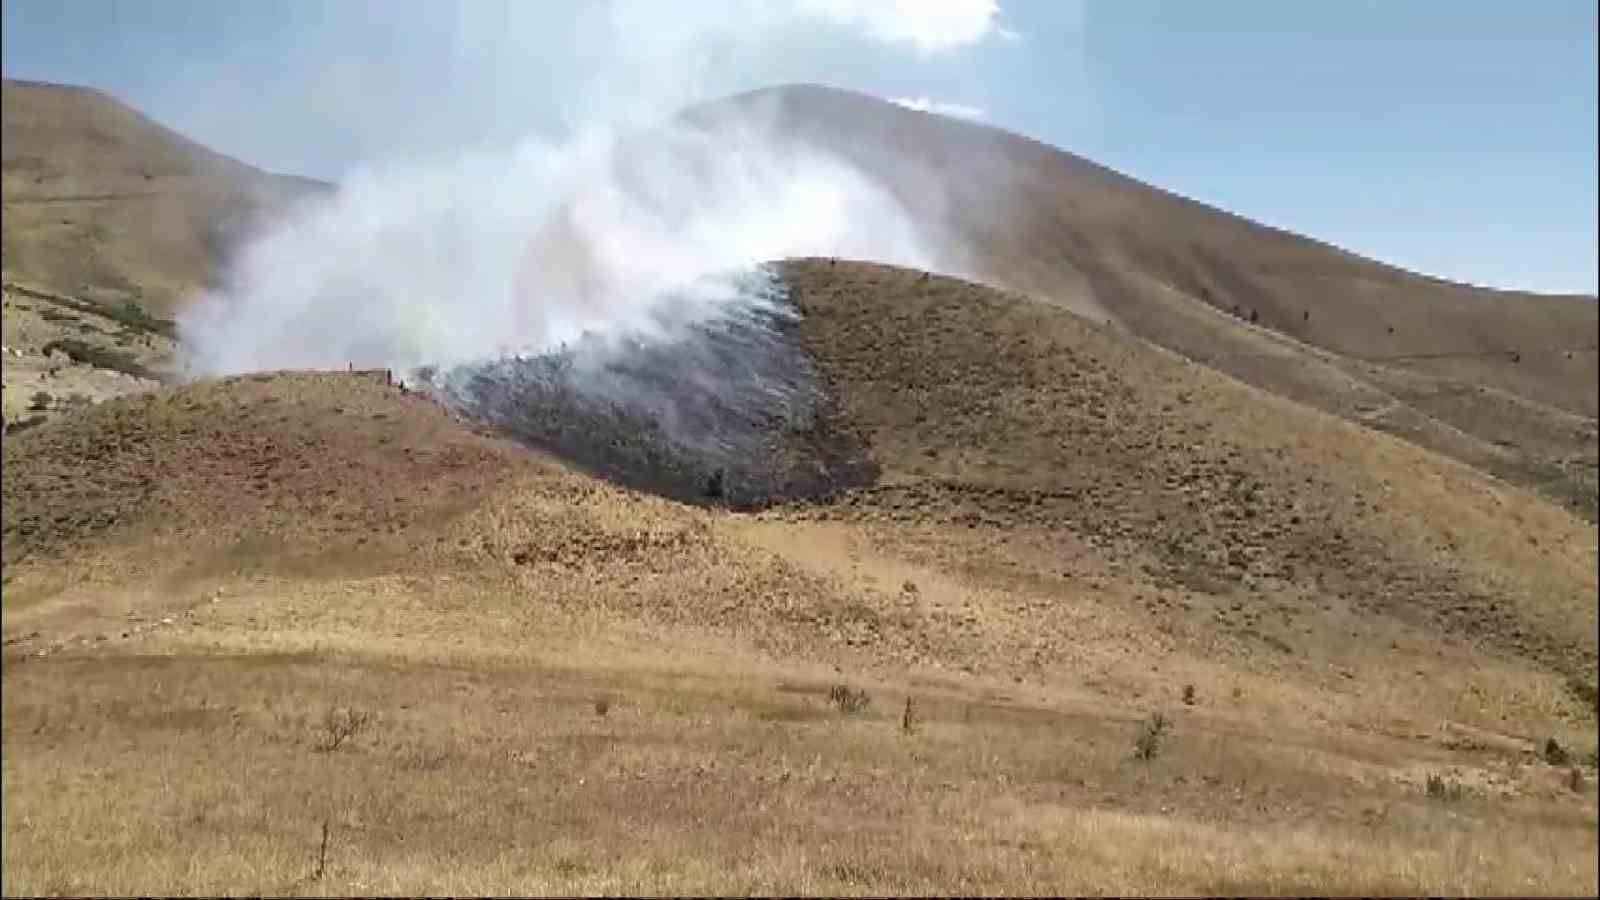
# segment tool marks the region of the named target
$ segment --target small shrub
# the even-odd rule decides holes
[[[1569,754],[1554,737],[1548,737],[1545,743],[1542,755],[1545,761],[1552,766],[1559,766],[1566,765],[1569,761]]]
[[[405,759],[410,768],[418,771],[429,772],[441,770],[450,760],[450,752],[447,748],[439,747],[416,746],[408,752]]]
[[[610,706],[609,700],[604,698],[599,698],[593,701],[593,707],[595,715],[599,717],[604,717],[608,714]]]
[[[16,434],[44,423],[49,420],[46,416],[40,415],[35,415],[28,418],[6,423],[2,432],[6,435]]]
[[[870,703],[870,697],[864,689],[853,689],[846,685],[841,684],[831,687],[829,694],[829,703],[844,714],[855,714],[864,711]]]
[[[322,732],[318,748],[324,752],[333,752],[360,733],[371,721],[371,713],[354,708],[341,708],[333,707],[328,710],[322,724]]]
[[[906,699],[901,721],[901,730],[908,734],[914,732],[917,726],[917,719],[913,704],[912,698],[908,696]]]
[[[47,358],[52,351],[59,351],[75,362],[89,365],[96,368],[112,370],[145,379],[156,379],[157,375],[142,365],[130,354],[119,350],[91,345],[76,339],[63,339],[49,342],[42,351]]]
[[[1159,755],[1164,737],[1171,727],[1170,721],[1158,710],[1143,724],[1135,745],[1135,758],[1144,761],[1149,761]]]
[[[310,878],[313,881],[319,881],[325,876],[330,833],[329,822],[325,819],[321,826],[321,837],[317,855]]]
[[[1574,676],[1569,678],[1566,684],[1567,690],[1590,710],[1595,711],[1600,708],[1600,689],[1594,681],[1582,679]]]
[[[1457,781],[1438,773],[1430,773],[1426,776],[1425,789],[1426,796],[1432,799],[1447,801],[1457,801],[1463,798],[1465,791],[1464,787]]]
[[[40,412],[50,410],[54,403],[54,399],[52,395],[44,391],[38,391],[30,397],[31,402],[29,407],[30,411]]]
[[[1197,700],[1195,684],[1185,684],[1182,690],[1182,701],[1185,705],[1192,706],[1196,704]]]

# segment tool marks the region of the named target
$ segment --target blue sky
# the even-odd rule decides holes
[[[1533,0],[1518,3],[1223,0],[1209,3],[1069,0],[611,0],[607,2],[310,0],[6,0],[1,31],[5,75],[95,85],[206,144],[269,169],[334,178],[369,160],[450,155],[468,148],[508,144],[529,133],[558,135],[591,118],[649,111],[772,83],[815,80],[974,116],[1068,149],[1170,190],[1419,271],[1481,284],[1594,294],[1597,287],[1597,68],[1595,3]]]

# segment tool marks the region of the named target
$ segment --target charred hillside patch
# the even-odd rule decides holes
[[[499,359],[442,373],[422,373],[459,413],[617,484],[693,504],[752,510],[782,502],[824,499],[846,489],[872,484],[879,472],[861,435],[847,423],[835,389],[804,343],[798,315],[780,282],[764,271],[743,282],[750,296],[711,318],[663,320],[655,334],[607,338],[591,337],[548,353]]]

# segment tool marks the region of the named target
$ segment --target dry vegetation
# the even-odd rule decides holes
[[[1594,421],[1600,406],[1600,306],[1593,297],[1557,297],[1480,289],[1413,274],[1150,187],[1066,152],[994,128],[913,112],[851,92],[813,86],[789,86],[740,96],[694,111],[693,117],[713,124],[722,116],[767,115],[783,133],[846,156],[889,187],[912,213],[966,251],[949,263],[989,284],[1003,285],[1124,327],[1138,336],[1260,388],[1393,434],[1540,492],[1595,522],[1599,458]]]
[[[171,323],[149,318],[137,304],[109,308],[13,284],[4,285],[3,327],[0,331],[0,382],[3,386],[3,419],[7,435],[109,398],[150,389],[171,369],[174,347]]]
[[[1469,337],[1593,328],[1593,313],[1439,284],[1194,211],[1163,213],[1114,177],[1029,143],[1018,219],[968,222],[992,269],[1051,302],[885,267],[807,259],[785,264],[808,348],[883,471],[879,483],[821,504],[733,515],[623,490],[454,420],[433,402],[357,376],[272,372],[122,395],[6,438],[1,499],[4,888],[8,894],[1055,893],[1596,894],[1596,560],[1594,500],[1593,356],[1513,371],[1488,361],[1374,366],[1346,356],[1432,330]],[[159,319],[174,292],[205,277],[201,252],[168,255],[113,229],[89,264],[40,209],[131,215],[146,198],[44,197],[50,179],[170,188],[169,202],[206,222],[212,194],[183,179],[244,176],[98,95],[6,82],[6,342],[41,348],[74,332],[156,369],[170,356]],[[898,141],[956,155],[996,146],[989,130],[897,117]],[[1224,289],[1317,299],[1312,334],[1264,299],[1258,327],[1217,312]],[[1373,309],[1406,311],[1396,337],[1360,332]],[[1122,324],[1096,324],[1061,307],[1098,313],[1090,287]],[[1329,279],[1310,294],[1284,288],[1295,271]],[[145,287],[136,315],[117,277]]]
[[[734,516],[624,492],[457,425],[431,403],[362,379],[329,375],[251,376],[122,399],[10,439],[5,458],[5,873],[12,892],[1196,892],[1571,893],[1597,889],[1594,708],[1567,685],[1593,678],[1595,530],[1532,496],[1414,447],[1263,394],[1050,307],[911,272],[815,261],[790,264],[810,343],[885,467],[884,483],[827,505]],[[1581,783],[1544,756],[1552,736],[1579,763]]]
[[[83,88],[6,79],[4,83],[3,248],[5,279],[116,308],[132,300],[158,316],[168,314],[190,293],[209,284],[226,249],[259,219],[326,188],[307,179],[269,175],[189,141],[100,92]]]

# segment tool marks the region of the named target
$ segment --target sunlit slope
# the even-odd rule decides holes
[[[1417,622],[1576,674],[1591,670],[1596,619],[1595,531],[1580,519],[1533,495],[1433,453],[1242,384],[1126,334],[1018,295],[884,267],[815,260],[788,265],[786,274],[821,366],[833,374],[853,423],[868,434],[884,483],[860,501],[871,514],[960,526],[1024,527],[1072,533],[1141,569],[1156,582],[1177,582],[1210,594],[1236,595],[1282,611],[1259,622],[1259,629],[1298,646],[1296,618],[1331,608]],[[1070,578],[1071,566],[1030,576]]]
[[[958,884],[966,893],[1593,893],[1595,531],[1547,502],[1440,456],[1249,386],[1029,296],[882,266],[810,259],[779,267],[801,317],[797,337],[879,479],[832,499],[737,513],[620,489],[549,456],[467,428],[433,402],[363,374],[259,374],[119,399],[9,438],[3,458],[5,874],[17,893],[934,893]],[[1166,724],[1148,757],[1135,755],[1156,711]]]
[[[112,305],[133,301],[156,315],[168,315],[193,292],[212,283],[226,254],[261,220],[299,199],[325,191],[328,186],[308,179],[271,175],[212,151],[156,123],[104,93],[87,88],[7,79],[4,83],[3,199],[5,277],[32,287]]]
[[[1596,493],[1597,305],[1593,297],[1562,297],[1480,289],[1415,274],[1225,212],[1136,181],[1075,155],[992,127],[911,111],[861,94],[813,86],[792,86],[747,94],[695,109],[690,116],[712,128],[756,119],[800,141],[836,151],[893,189],[957,268],[984,281],[1036,294],[1094,317],[1109,318],[1136,334],[1254,385],[1410,440],[1539,491],[1593,519]]]
[[[1305,648],[1339,621],[1402,622],[1575,677],[1590,669],[1595,648],[1595,530],[1536,496],[1430,452],[1245,385],[1110,328],[1024,296],[887,267],[814,260],[785,263],[782,276],[800,312],[802,341],[881,475],[876,486],[848,492],[814,515],[888,519],[962,533],[970,529],[1063,536],[1130,570],[1124,577],[1204,598],[1228,598],[1256,609],[1221,623],[1269,644]],[[388,554],[420,565],[452,547],[441,529],[500,495],[502,484],[555,468],[506,441],[472,434],[428,400],[360,377],[332,375],[252,375],[115,401],[63,422],[12,438],[5,453],[5,559],[47,589],[47,570],[72,553],[141,559],[140,547],[182,548],[175,558],[201,564],[232,552],[271,566],[299,557]],[[556,533],[542,534],[555,545],[508,546],[493,528],[461,546],[490,542],[499,554],[558,558],[585,552]],[[1017,576],[1057,588],[1072,584],[1072,565],[1040,558]]]

